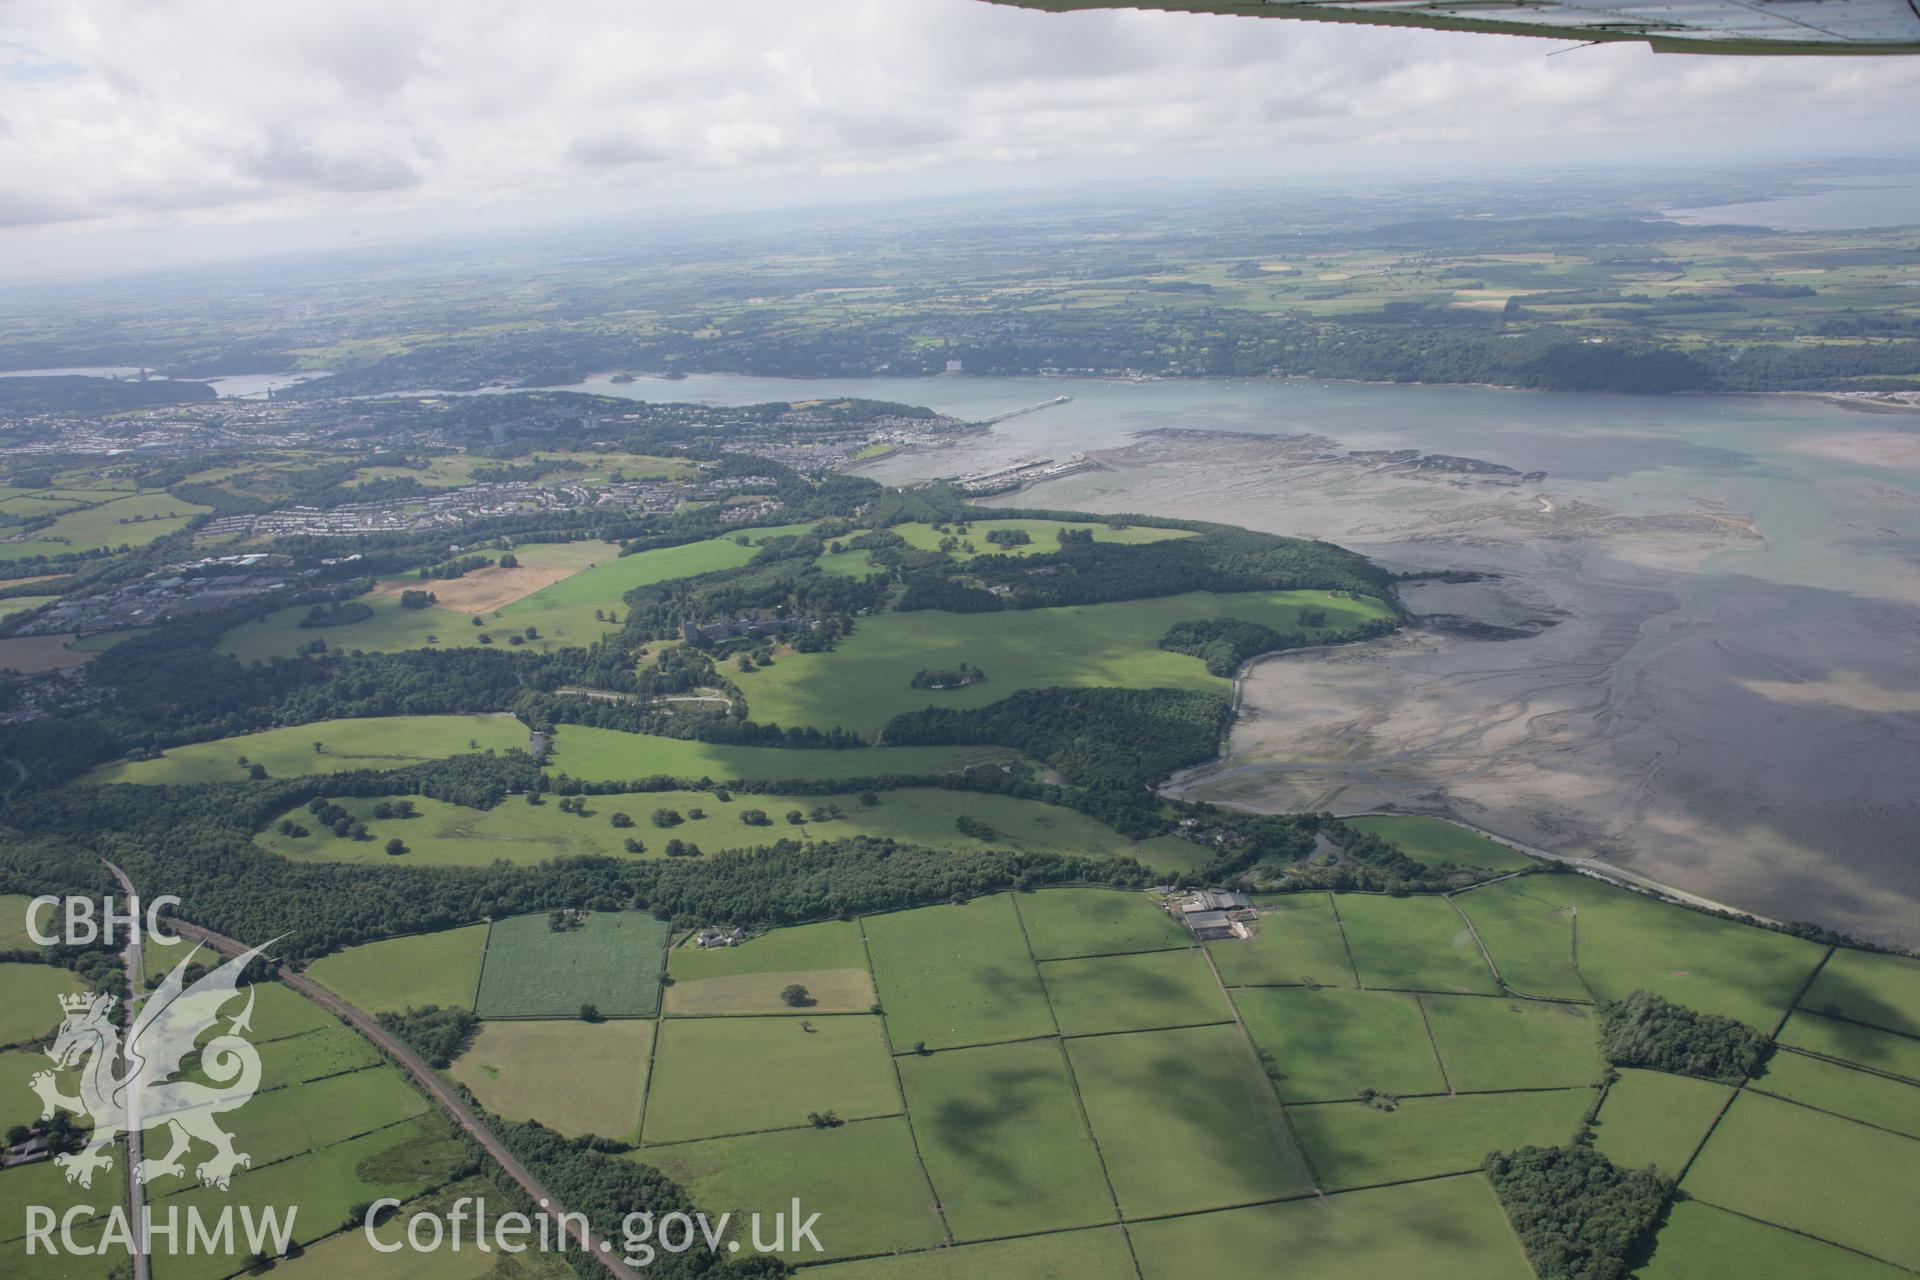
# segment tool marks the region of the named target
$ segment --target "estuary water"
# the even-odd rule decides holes
[[[1808,194],[1709,207],[1666,211],[1666,216],[1682,223],[1754,225],[1783,230],[1828,230],[1909,226],[1920,222],[1920,175],[1895,174],[1834,180],[1828,189]]]
[[[1729,905],[1782,919],[1808,919],[1880,939],[1920,944],[1920,939],[1920,416],[1800,396],[1643,397],[1280,381],[1089,381],[982,378],[802,380],[695,376],[580,388],[649,399],[740,403],[853,395],[916,403],[974,420],[1068,394],[1072,402],[1010,419],[954,447],[892,455],[862,470],[893,484],[1084,451],[1104,464],[997,503],[1194,517],[1340,542],[1399,570],[1468,569],[1495,576],[1470,584],[1408,586],[1403,596],[1424,624],[1372,644],[1274,658],[1253,665],[1226,759],[1183,780],[1182,794],[1250,808],[1439,811],[1555,852],[1598,857]],[[1348,457],[1349,449],[1470,456],[1547,477],[1490,479]]]

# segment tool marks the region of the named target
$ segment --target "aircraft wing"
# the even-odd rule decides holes
[[[1357,23],[1593,41],[1643,41],[1657,51],[1726,54],[1920,54],[1920,0],[1500,0],[1272,0],[1236,3],[1231,0],[1152,0],[1143,4],[1117,0],[990,0],[995,3],[1056,12],[1102,8],[1128,8]]]

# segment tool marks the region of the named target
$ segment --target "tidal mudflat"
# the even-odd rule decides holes
[[[1206,518],[1341,542],[1406,572],[1458,569],[1491,575],[1473,583],[1408,583],[1403,596],[1423,624],[1382,642],[1260,661],[1244,681],[1243,713],[1224,761],[1181,780],[1182,794],[1257,809],[1441,811],[1560,854],[1596,857],[1729,905],[1781,919],[1810,919],[1876,939],[1920,944],[1920,661],[1920,474],[1899,463],[1920,416],[1881,415],[1864,434],[1861,414],[1803,397],[1625,397],[1289,383],[1093,383],[966,379],[896,385],[887,394],[961,412],[1073,394],[1073,404],[1015,419],[962,448],[890,458],[867,473],[898,481],[964,471],[1014,456],[1085,449],[1104,464],[995,503]],[[1416,467],[1348,451],[1411,449],[1501,463],[1521,474],[1489,477]]]

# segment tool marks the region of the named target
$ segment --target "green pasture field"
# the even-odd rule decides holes
[[[886,1028],[895,1053],[905,1052],[919,1041],[934,1049],[1051,1035],[1056,1027],[1009,895],[973,899],[961,906],[943,905],[868,917],[863,922],[876,983],[886,1015]]]
[[[58,998],[86,990],[86,985],[72,971],[44,964],[0,963],[0,1047],[29,1043],[50,1035],[61,1024],[64,1014]]]
[[[156,1201],[158,1213],[178,1204],[184,1217],[192,1205],[205,1217],[214,1217],[227,1205],[252,1207],[255,1212],[299,1206],[293,1238],[304,1246],[332,1233],[345,1222],[350,1208],[388,1195],[405,1201],[446,1180],[462,1156],[462,1147],[445,1121],[429,1113],[405,1123],[295,1158],[239,1173],[228,1191],[196,1186]],[[235,1253],[200,1253],[156,1259],[155,1280],[216,1280],[233,1274],[245,1265],[244,1245],[237,1231]]]
[[[1362,985],[1369,988],[1498,994],[1497,985],[1467,923],[1446,899],[1436,896],[1394,898],[1381,895],[1341,894],[1334,901]]]
[[[307,970],[307,975],[367,1013],[394,1012],[431,1005],[473,1009],[490,927],[480,924],[431,933],[398,937],[352,947],[317,960]]]
[[[58,596],[23,596],[0,599],[0,623],[15,616],[31,612],[58,599]]]
[[[1730,1086],[1662,1072],[1625,1068],[1609,1087],[1595,1120],[1595,1147],[1618,1167],[1634,1169],[1655,1166],[1668,1177],[1678,1177],[1702,1142],[1731,1092]]]
[[[1038,960],[1050,960],[1191,947],[1191,935],[1151,898],[1141,893],[1098,889],[1048,889],[1018,896],[1015,901],[1032,953]]]
[[[1147,1030],[1228,1021],[1233,1017],[1204,952],[1196,947],[1183,950],[1050,961],[1039,966],[1061,1033],[1068,1036]]]
[[[1676,1201],[1654,1241],[1648,1261],[1635,1273],[1639,1280],[1699,1280],[1703,1277],[1818,1277],[1822,1280],[1892,1280],[1912,1274],[1847,1250],[1697,1201]]]
[[[669,952],[668,971],[673,981],[667,989],[665,1008],[669,1017],[740,1013],[864,1012],[878,1001],[858,924],[846,921],[830,921],[770,931],[734,947],[700,948],[688,941]],[[789,1008],[779,994],[791,982],[806,986],[815,1003],[800,1010]]]
[[[1488,1183],[1478,1176],[1465,1176],[1142,1223],[1129,1228],[1143,1280],[1190,1280],[1195,1276],[1232,1275],[1250,1259],[1281,1259],[1282,1274],[1322,1280],[1362,1280],[1417,1276],[1425,1280],[1532,1280],[1533,1272]]]
[[[1824,952],[1816,943],[1684,909],[1576,873],[1527,876],[1474,890],[1458,899],[1474,921],[1503,976],[1518,990],[1532,994],[1567,994],[1581,976],[1597,997],[1618,999],[1644,987],[1695,1010],[1733,1017],[1762,1031],[1771,1031]],[[1528,930],[1530,918],[1551,937],[1567,937],[1565,914],[1578,910],[1578,972],[1574,971],[1571,953],[1531,938],[1510,946],[1515,932]],[[1481,907],[1518,897],[1530,909],[1507,915],[1496,909],[1482,917]]]
[[[250,1156],[254,1171],[387,1128],[425,1114],[432,1105],[397,1068],[380,1065],[322,1079],[260,1092],[222,1123],[234,1135],[236,1148]],[[192,1162],[184,1162],[183,1172],[148,1180],[148,1195],[158,1198],[200,1185]],[[148,1153],[159,1157],[164,1148]]]
[[[657,1011],[669,925],[644,912],[590,912],[582,926],[562,931],[551,930],[546,912],[497,920],[491,927],[474,1008],[483,1017],[574,1017],[585,1004],[592,1004],[606,1017],[652,1017]]]
[[[551,801],[535,807],[514,796],[489,809],[477,809],[427,797],[403,796],[415,805],[415,817],[380,819],[372,811],[391,797],[338,797],[332,801],[367,826],[370,838],[358,841],[315,823],[301,804],[276,817],[254,838],[257,846],[294,861],[343,862],[372,865],[487,866],[499,860],[528,866],[562,856],[589,855],[624,857],[623,836],[646,837],[657,852],[665,837],[646,824],[646,815],[657,805],[689,804],[689,793],[668,793],[658,796],[593,798],[586,818],[562,811]],[[609,823],[610,805],[636,809],[634,828],[615,829]],[[309,827],[307,836],[289,836],[276,830],[281,817]],[[387,854],[385,844],[396,836],[408,847],[404,855]],[[696,802],[711,806],[712,796],[701,793]]]
[[[1843,1017],[1910,1036],[1920,1037],[1920,962],[1908,957],[1837,948],[1799,1002],[1802,1008]]]
[[[1587,1007],[1532,1001],[1427,995],[1419,998],[1452,1090],[1462,1092],[1597,1084],[1606,1066],[1599,1053],[1596,1021]]]
[[[810,1128],[698,1141],[633,1153],[632,1158],[658,1168],[686,1188],[694,1201],[710,1214],[735,1213],[729,1231],[749,1247],[748,1213],[791,1212],[791,1200],[798,1191],[806,1212],[821,1214],[815,1232],[825,1253],[808,1249],[779,1255],[793,1261],[811,1261],[933,1247],[944,1240],[941,1222],[914,1151],[913,1136],[905,1119],[898,1116],[857,1122],[822,1130]]]
[[[1750,1087],[1822,1110],[1920,1139],[1920,1086],[1790,1051],[1776,1050],[1750,1083]]]
[[[378,1065],[383,1059],[371,1043],[350,1028],[336,1024],[281,1039],[266,1041],[254,1038],[262,1059],[261,1093],[324,1079]]]
[[[1224,982],[1228,987],[1278,985],[1353,986],[1357,980],[1328,894],[1315,892],[1258,899],[1259,916],[1252,938],[1217,940],[1205,943]]]
[[[23,894],[0,895],[0,952],[32,951],[49,949],[33,941],[27,931],[27,914],[31,896]],[[59,907],[43,908],[39,924],[43,933],[58,932]]]
[[[870,972],[863,967],[832,970],[791,970],[731,975],[674,983],[666,989],[665,1013],[672,1017],[766,1014],[856,1013],[869,1012],[877,1003],[877,996]],[[806,987],[809,1002],[800,1007],[788,1006],[780,995],[790,984]]]
[[[1920,1269],[1920,1233],[1913,1229],[1912,1190],[1920,1184],[1920,1141],[1746,1091],[1735,1099],[1686,1176],[1681,1188],[1696,1199],[1858,1250],[1910,1270]]]
[[[369,839],[355,840],[314,824],[300,805],[280,816],[309,827],[308,836],[280,834],[277,817],[255,838],[258,845],[290,859],[384,865],[486,866],[500,859],[526,866],[564,855],[625,856],[624,839],[633,837],[647,845],[647,856],[661,856],[668,838],[681,838],[710,854],[766,846],[779,839],[828,840],[867,835],[945,849],[990,848],[1100,856],[1133,856],[1147,851],[1100,822],[1068,808],[1016,797],[934,788],[881,791],[878,805],[863,806],[856,794],[794,795],[736,793],[725,803],[702,791],[667,791],[584,797],[585,813],[563,811],[551,800],[536,806],[514,797],[486,810],[411,795],[416,817],[378,819],[372,811],[385,797],[341,797],[334,802],[367,825]],[[839,805],[842,817],[793,825],[785,814]],[[963,815],[988,824],[996,835],[987,842],[961,832],[956,824]],[[655,827],[649,818],[659,808],[677,811],[688,820],[668,830]],[[761,809],[773,825],[748,826],[739,819],[746,809]],[[405,855],[388,854],[385,844],[396,836],[408,847]],[[625,813],[635,825],[621,829],[612,825],[614,813]],[[696,808],[704,817],[687,817]]]
[[[1226,1025],[1077,1039],[1064,1042],[1090,1123],[1124,1215],[1138,1217],[1239,1204],[1307,1192],[1311,1185],[1307,1168],[1287,1131],[1286,1121],[1250,1047],[1236,1026]]]
[[[66,644],[67,651],[87,653],[103,652],[147,631],[149,627],[141,626],[106,632],[99,632],[78,638]]]
[[[1549,883],[1546,877],[1534,876],[1484,886],[1454,895],[1453,900],[1472,921],[1508,988],[1518,993],[1546,999],[1592,1000],[1593,994],[1582,981],[1573,961],[1574,917],[1570,905],[1552,895],[1532,892],[1535,887]]]
[[[898,1085],[878,1018],[863,1016],[825,1016],[811,1020],[784,1017],[762,1018],[667,1019],[659,1024],[652,1078],[641,1135],[644,1144],[651,1145],[765,1130],[806,1127],[808,1113],[833,1111],[846,1121],[899,1113],[902,1108]]]
[[[900,1075],[922,1158],[955,1239],[968,1240],[1111,1222],[1117,1213],[1079,1107],[1058,1041],[1030,1041],[901,1058]]]
[[[23,1236],[18,1239],[0,1241],[0,1273],[13,1280],[123,1280],[124,1273],[112,1270],[110,1261],[104,1268],[98,1260],[50,1252],[38,1247],[31,1257],[27,1252],[27,1242]],[[77,1248],[92,1249],[100,1247],[107,1223],[106,1218],[95,1218],[91,1222],[76,1225],[72,1233]],[[15,1222],[22,1221],[22,1214],[14,1213],[8,1216]]]
[[[113,1169],[96,1172],[92,1189],[86,1189],[67,1181],[63,1171],[51,1160],[0,1170],[0,1238],[11,1240],[25,1238],[28,1206],[43,1206],[63,1214],[75,1206],[94,1205],[103,1216],[113,1206],[123,1204],[126,1194],[122,1177],[126,1159],[124,1142],[116,1142],[110,1149],[114,1162]]]
[[[1326,591],[1196,593],[1108,604],[968,614],[934,611],[890,612],[864,619],[831,653],[783,655],[773,665],[733,677],[747,698],[752,720],[789,726],[842,727],[870,736],[897,714],[929,706],[969,708],[987,705],[1021,689],[1056,686],[1174,687],[1225,692],[1230,682],[1208,674],[1199,659],[1158,649],[1159,640],[1176,622],[1230,616],[1293,631],[1301,608],[1325,609],[1329,628],[1340,630],[1387,613],[1386,606],[1370,598],[1335,597]],[[959,689],[935,693],[910,687],[913,674],[923,668],[954,667],[965,660],[986,670],[987,680]]]
[[[1419,816],[1367,816],[1345,819],[1346,824],[1356,830],[1377,835],[1397,845],[1413,860],[1427,866],[1437,867],[1448,864],[1497,870],[1515,870],[1534,865],[1534,860],[1501,844],[1438,818]]]
[[[769,526],[753,526],[728,535],[729,540],[744,539],[748,544],[757,548],[777,538],[802,536],[817,528],[817,520]]]
[[[1778,1037],[1780,1044],[1920,1082],[1920,1040],[1799,1010],[1790,1017]]]
[[[862,549],[854,549],[835,553],[830,551],[822,553],[814,562],[824,574],[832,576],[861,578],[884,571],[872,565],[869,551]]]
[[[858,923],[837,920],[775,929],[732,947],[700,948],[689,943],[674,947],[669,956],[668,972],[678,981],[790,970],[839,969],[866,966],[866,951]]]
[[[0,515],[26,521],[48,516],[55,516],[91,505],[91,500],[71,494],[61,495],[45,490],[28,492],[7,488],[0,491],[8,496],[0,497]]]
[[[1390,1112],[1361,1101],[1291,1108],[1288,1114],[1324,1189],[1354,1188],[1476,1170],[1490,1151],[1505,1151],[1526,1145],[1560,1146],[1572,1139],[1594,1094],[1588,1089],[1407,1099]]]
[[[449,1075],[468,1088],[487,1110],[513,1121],[533,1120],[570,1138],[586,1134],[622,1138],[638,1130],[655,1027],[645,1020],[620,1020],[597,1023],[570,1021],[494,1021],[482,1025],[469,1048],[451,1064]]]
[[[1270,1058],[1275,1088],[1286,1103],[1355,1099],[1364,1087],[1399,1096],[1444,1093],[1447,1087],[1414,996],[1392,992],[1363,992],[1339,988],[1274,987],[1236,989],[1232,997],[1255,1045]]]
[[[0,1052],[0,1135],[17,1124],[31,1125],[37,1122],[42,1103],[30,1087],[31,1078],[42,1071],[54,1070],[54,1066],[41,1047],[21,1047]],[[56,1072],[56,1080],[61,1092],[69,1096],[76,1094],[80,1066]],[[9,1224],[0,1224],[0,1235],[4,1235]]]
[[[27,542],[0,543],[0,561],[16,560],[36,555],[56,555],[128,546],[141,547],[184,528],[193,518],[213,510],[209,507],[182,500],[160,490],[141,493],[107,495],[107,500],[67,511]]]
[[[459,1252],[447,1247],[425,1253],[406,1248],[406,1222],[416,1213],[431,1214],[444,1222],[460,1199],[487,1200],[489,1215],[501,1210],[501,1192],[492,1182],[478,1177],[456,1182],[406,1204],[374,1229],[374,1235],[386,1246],[400,1246],[394,1253],[372,1248],[359,1224],[313,1244],[301,1257],[276,1261],[272,1273],[279,1280],[427,1280],[574,1280],[575,1274],[561,1255],[530,1248],[514,1257],[511,1271],[497,1270],[502,1260],[497,1252],[482,1253],[472,1247],[471,1232]]]
[[[223,637],[224,650],[244,661],[296,655],[311,639],[323,639],[330,649],[389,652],[426,647],[477,647],[485,634],[502,650],[510,646],[507,636],[534,625],[539,635],[521,646],[534,653],[587,645],[619,626],[593,617],[595,608],[625,617],[624,594],[637,587],[745,564],[755,552],[725,539],[712,540],[618,556],[610,548],[604,557],[568,577],[485,614],[484,626],[472,626],[473,613],[446,606],[405,609],[396,594],[368,594],[358,599],[375,611],[373,617],[345,625],[311,629],[298,626],[308,609],[296,605],[236,627]],[[388,580],[388,586],[434,591],[455,586],[404,575]],[[531,546],[524,554],[535,563],[541,552]],[[578,544],[562,544],[570,554],[578,555]]]
[[[912,788],[881,792],[879,805],[864,807],[853,794],[805,797],[736,794],[733,811],[721,810],[732,829],[714,834],[720,848],[767,843],[777,832],[815,839],[837,839],[849,835],[867,835],[938,848],[963,849],[986,847],[1024,851],[1101,856],[1135,856],[1138,845],[1097,820],[1067,808],[1015,797],[937,788]],[[841,806],[845,817],[796,829],[782,819],[785,811],[835,803]],[[749,828],[738,822],[737,810],[748,807],[763,808],[777,825],[773,828]],[[986,841],[959,832],[955,823],[966,816],[990,826],[995,834]]]
[[[851,779],[887,776],[925,776],[958,772],[973,765],[1019,761],[1019,753],[992,747],[894,747],[842,750],[796,749],[726,746],[567,724],[556,729],[549,752],[547,772],[588,781],[629,780],[659,776],[693,780],[708,778],[724,782],[746,779],[775,781]]]
[[[950,558],[963,563],[979,555],[999,554],[1021,558],[1060,551],[1058,531],[1092,529],[1094,542],[1136,545],[1197,536],[1189,530],[1141,527],[1110,528],[1103,524],[1087,522],[1065,522],[1042,519],[982,519],[969,522],[966,535],[940,533],[930,524],[917,522],[892,526],[892,531],[901,535],[911,547],[925,551],[937,551],[942,540],[949,536],[959,536],[962,542],[972,542],[975,550],[971,552],[956,548],[947,553]],[[1022,531],[1029,535],[1031,543],[1001,548],[987,541],[987,534],[994,531]],[[958,524],[949,524],[949,530],[956,529]]]
[[[823,1280],[979,1280],[984,1276],[996,1280],[1118,1280],[1136,1275],[1126,1238],[1116,1226],[967,1245],[831,1265],[815,1273]]]
[[[481,750],[527,749],[528,735],[525,726],[508,714],[376,717],[320,721],[171,748],[158,759],[101,765],[79,780],[88,786],[112,783],[179,784],[245,780],[248,770],[238,763],[240,756],[264,766],[272,778],[367,769],[384,770]]]
[[[250,989],[253,1005],[249,1020],[251,1041],[260,1047],[272,1042],[308,1035],[313,1032],[343,1029],[341,1022],[316,1003],[281,983],[255,983]],[[150,973],[158,969],[153,960],[154,950],[148,948],[146,961]],[[199,959],[203,962],[211,958],[209,952],[203,950]],[[237,1002],[230,1007],[237,1012],[242,1006]]]

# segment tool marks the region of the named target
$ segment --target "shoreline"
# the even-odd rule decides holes
[[[1430,817],[1453,825],[1527,856],[1678,905],[1784,928],[1788,922],[1708,897],[1592,857],[1561,854],[1473,824],[1448,812],[1368,808],[1349,813],[1336,813],[1335,817]],[[1175,771],[1153,789],[1157,795],[1183,801],[1197,774],[1229,764],[1232,729],[1241,711],[1246,677],[1255,666],[1274,657],[1342,647],[1334,643],[1268,651],[1248,658],[1234,674],[1229,706],[1232,718],[1214,759]],[[1235,801],[1206,800],[1220,808],[1255,814],[1263,811]]]

